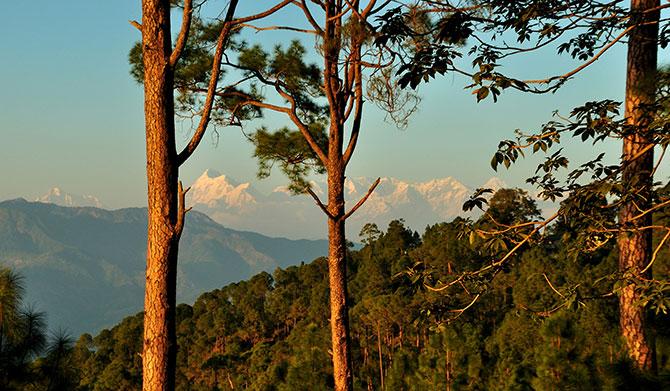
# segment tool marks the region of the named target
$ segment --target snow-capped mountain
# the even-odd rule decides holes
[[[324,216],[309,195],[293,195],[284,187],[277,187],[268,196],[256,191],[251,183],[239,183],[213,170],[206,170],[191,186],[187,202],[197,210],[204,212],[221,224],[236,229],[256,231],[267,235],[294,238],[322,238],[326,236],[326,222]],[[347,222],[348,236],[355,240],[363,225],[372,222],[383,228],[393,219],[403,218],[410,227],[421,231],[426,225],[449,220],[462,214],[462,205],[473,189],[451,177],[435,179],[424,182],[412,183],[393,178],[384,177],[367,201]],[[373,178],[357,177],[347,179],[345,185],[347,202],[351,205],[365,195],[373,182]],[[313,182],[313,191],[325,200],[326,182]],[[487,187],[496,190],[506,185],[498,178],[492,178],[480,187]]]
[[[65,192],[58,187],[53,187],[48,193],[37,198],[35,201],[39,202],[56,204],[60,206],[75,207],[93,207],[102,208],[103,206],[99,199],[91,195],[78,195]]]
[[[190,190],[191,196],[191,202],[198,204],[204,204],[211,208],[222,207],[244,210],[248,208],[253,208],[258,195],[250,186],[250,182],[239,184],[235,181],[213,170],[206,170],[194,183]]]
[[[491,177],[485,184],[480,187],[483,188],[487,188],[496,191],[501,189],[507,187],[507,185],[504,181],[499,178],[495,177]]]

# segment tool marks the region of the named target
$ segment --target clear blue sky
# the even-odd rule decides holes
[[[20,197],[34,198],[56,185],[72,193],[96,195],[109,207],[139,206],[145,204],[145,171],[142,90],[128,75],[127,51],[141,35],[127,21],[140,18],[140,0],[75,0],[65,1],[33,0],[6,2],[3,6],[3,21],[0,25],[0,126],[3,135],[0,159],[0,199]],[[453,176],[468,185],[478,185],[496,174],[512,185],[520,185],[536,161],[525,163],[508,172],[494,173],[488,165],[499,139],[511,137],[515,128],[532,128],[549,119],[553,109],[567,110],[587,100],[603,98],[621,99],[624,89],[625,51],[620,47],[606,55],[558,93],[544,96],[506,93],[498,103],[486,102],[477,104],[470,93],[464,90],[465,80],[449,75],[419,90],[424,100],[407,130],[399,130],[383,121],[383,115],[368,105],[358,149],[349,170],[349,176],[392,176],[412,182],[438,177]],[[209,136],[194,156],[182,169],[182,178],[187,185],[209,166],[242,181],[255,180],[256,164],[251,155],[252,149],[236,128],[222,128],[217,146]],[[549,52],[509,65],[509,69],[531,78],[568,70],[572,63]],[[592,148],[576,142],[566,145],[574,158],[586,157]],[[278,175],[257,185],[267,191],[284,180]],[[190,134],[184,128],[177,136],[182,143]],[[618,145],[608,148],[613,155],[618,154]],[[667,180],[668,170],[664,170],[660,179]]]

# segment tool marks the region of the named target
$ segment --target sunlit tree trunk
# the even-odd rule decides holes
[[[179,2],[183,10],[181,27],[173,49],[171,39],[170,8],[172,0],[142,0],[142,23],[131,22],[142,31],[142,53],[144,77],[148,202],[148,236],[143,350],[143,390],[171,390],[175,388],[176,358],[175,306],[178,245],[185,221],[185,193],[178,178],[179,166],[188,160],[200,143],[210,121],[220,75],[223,55],[234,25],[266,17],[281,9],[291,1],[285,0],[260,13],[240,19],[233,20],[239,0],[230,0],[216,44],[205,97],[201,108],[199,121],[190,140],[181,152],[177,152],[175,142],[174,101],[174,70],[188,42],[193,10],[193,0],[184,0]]]
[[[328,257],[329,271],[330,303],[330,315],[334,376],[335,390],[352,390],[352,382],[349,326],[348,315],[347,292],[346,247],[344,211],[344,167],[341,160],[337,158],[338,153],[330,156],[328,171],[328,209],[331,215],[328,220],[329,258]]]
[[[331,332],[335,390],[340,391],[348,391],[353,389],[353,380],[351,363],[347,295],[346,245],[345,230],[345,211],[344,188],[346,163],[343,153],[344,125],[346,121],[345,108],[346,103],[345,92],[340,73],[340,54],[342,42],[341,19],[342,2],[330,0],[326,4],[326,20],[323,38],[324,56],[324,86],[329,105],[329,139],[326,165],[328,190],[329,276],[331,321]]]
[[[379,179],[374,183],[364,197],[345,212],[344,186],[346,168],[355,149],[361,124],[363,106],[362,45],[369,37],[365,29],[350,28],[345,31],[343,24],[350,26],[364,26],[365,19],[373,9],[374,2],[370,3],[370,8],[363,12],[358,11],[358,2],[348,3],[341,0],[326,0],[318,3],[325,12],[324,23],[319,23],[304,2],[289,2],[299,4],[318,37],[318,53],[323,56],[322,90],[327,102],[328,142],[326,150],[312,134],[307,123],[313,119],[301,118],[303,109],[292,88],[285,88],[285,82],[278,80],[272,81],[261,75],[257,75],[261,82],[274,88],[289,103],[288,108],[251,100],[245,103],[287,114],[325,169],[328,184],[326,205],[311,189],[306,189],[328,218],[330,311],[334,386],[337,391],[352,390],[353,384],[351,361],[347,298],[347,244],[345,236],[345,222],[367,199],[379,183]],[[345,133],[349,133],[346,149],[344,145]],[[278,79],[285,77],[278,74]]]
[[[659,11],[644,12],[659,6],[659,0],[631,0],[631,9],[634,15],[634,21],[643,23],[631,31],[628,43],[628,49],[625,115],[635,130],[624,138],[622,159],[623,171],[623,185],[628,194],[636,194],[622,205],[619,214],[619,219],[625,231],[620,233],[618,239],[620,271],[639,275],[649,261],[652,253],[652,230],[638,228],[651,225],[651,213],[639,218],[640,212],[650,207],[653,176],[653,144],[647,130],[654,113],[647,107],[655,100],[655,87],[657,64]],[[636,285],[632,282],[621,290],[619,300],[621,332],[626,342],[629,354],[634,363],[640,370],[651,371],[654,366],[654,350],[645,331],[645,309],[638,304],[639,295],[636,291]]]
[[[175,228],[178,220],[178,170],[174,136],[173,71],[170,65],[170,57],[172,50],[170,31],[170,0],[143,0],[142,5],[142,36],[144,75],[146,144],[148,197],[148,228],[143,353],[143,390],[173,390],[176,359],[175,316],[176,275],[178,242],[178,233]]]

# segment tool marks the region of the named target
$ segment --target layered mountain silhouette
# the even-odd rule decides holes
[[[111,211],[92,207],[64,207],[53,204],[16,199],[0,203],[0,265],[11,267],[25,277],[27,301],[39,310],[46,311],[50,328],[66,327],[74,336],[84,332],[96,332],[103,327],[113,325],[123,317],[142,310],[146,246],[147,212],[145,208],[130,208]],[[178,302],[191,302],[200,294],[249,277],[258,272],[310,261],[327,253],[327,241],[295,240],[269,237],[251,232],[243,232],[225,228],[200,212],[189,212],[180,247],[180,259],[178,275]]]
[[[250,230],[268,235],[295,238],[326,238],[326,218],[309,195],[293,195],[284,187],[278,187],[268,195],[260,194],[250,182],[240,183],[213,170],[206,170],[193,184],[188,196],[188,203],[196,209],[203,212],[221,224],[237,229]],[[403,218],[409,227],[421,231],[429,224],[449,220],[463,214],[462,205],[472,192],[471,188],[450,177],[415,183],[406,182],[393,178],[384,177],[374,192],[366,202],[347,222],[347,233],[351,241],[357,239],[361,228],[367,223],[375,223],[383,228],[393,219]],[[346,200],[351,206],[364,196],[375,179],[363,177],[346,178]],[[499,178],[492,178],[480,187],[498,189],[506,186]],[[313,182],[312,187],[325,203],[325,183]]]
[[[142,308],[143,300],[147,216],[146,208],[130,208],[111,211],[98,208],[101,204],[97,197],[72,195],[54,187],[49,193],[32,202],[19,199],[0,203],[0,265],[12,267],[26,277],[28,300],[38,309],[48,311],[50,328],[66,327],[75,335],[84,332],[95,332]],[[305,238],[326,238],[326,219],[311,197],[304,195],[292,195],[285,187],[278,187],[269,194],[262,194],[249,183],[241,183],[212,170],[206,170],[192,185],[186,202],[195,209],[188,216],[180,247],[180,259],[178,279],[178,301],[191,302],[201,293],[247,278],[258,272],[310,261],[327,253],[327,242],[323,240],[291,240],[276,237]],[[463,214],[461,206],[472,190],[455,179],[449,177],[411,184],[394,178],[381,178],[380,184],[364,205],[347,222],[348,239],[355,242],[363,225],[371,221],[383,228],[393,219],[403,218],[408,226],[421,231],[427,225],[449,220]],[[346,197],[350,206],[364,196],[373,182],[372,178],[359,177],[346,179]],[[325,183],[312,182],[313,190],[325,201]],[[481,186],[496,189],[505,187],[501,180],[493,178]]]

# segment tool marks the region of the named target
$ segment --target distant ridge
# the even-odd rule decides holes
[[[111,211],[93,207],[64,207],[53,204],[16,199],[0,202],[0,265],[11,267],[23,275],[26,281],[27,302],[48,313],[50,328],[67,327],[74,336],[84,332],[92,333],[117,322],[125,316],[141,310],[143,303],[147,213],[145,208],[128,208]],[[180,260],[178,274],[178,301],[191,302],[200,294],[249,277],[258,272],[310,261],[327,253],[327,241],[295,240],[272,238],[256,233],[238,231],[226,228],[199,212],[190,212],[180,246]]]

